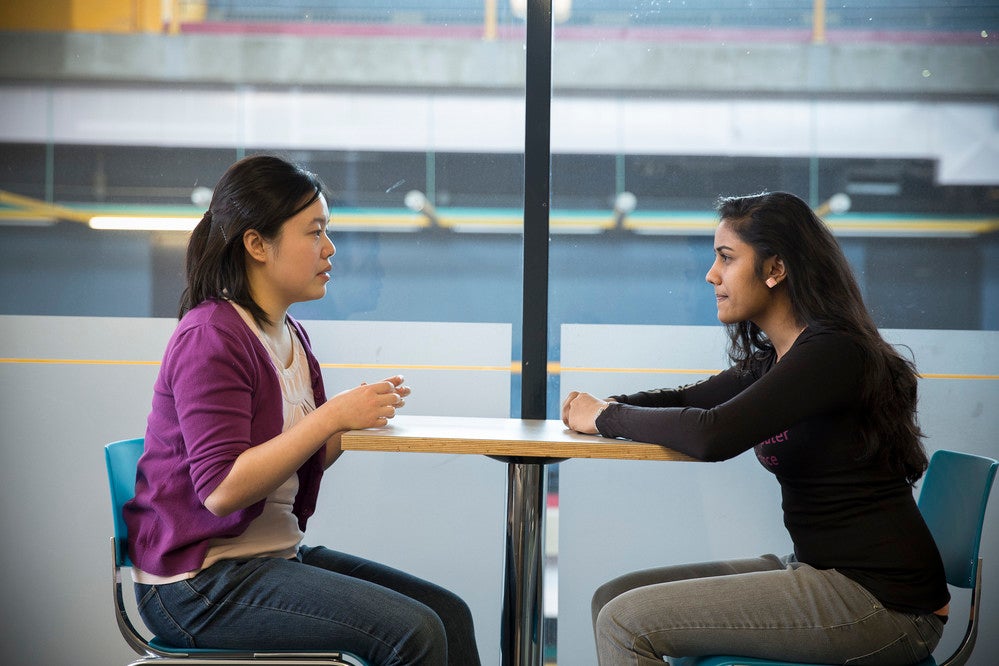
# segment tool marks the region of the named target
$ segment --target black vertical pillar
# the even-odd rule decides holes
[[[545,419],[547,408],[548,288],[551,159],[550,152],[551,67],[552,57],[552,13],[551,0],[528,0],[527,4],[524,178],[525,182],[523,255],[522,390],[521,414],[523,419]]]

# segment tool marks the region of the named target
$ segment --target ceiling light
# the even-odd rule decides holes
[[[424,193],[418,190],[411,190],[405,194],[404,201],[405,205],[412,211],[422,213],[428,221],[431,228],[441,228],[441,223],[435,207]]]

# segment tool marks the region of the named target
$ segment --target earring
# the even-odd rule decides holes
[[[778,283],[777,279],[774,277],[769,277],[765,282],[766,285],[770,288],[774,288]]]

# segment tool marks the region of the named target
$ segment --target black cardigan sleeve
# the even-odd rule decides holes
[[[662,444],[703,461],[718,461],[731,458],[795,424],[833,410],[845,409],[854,404],[863,368],[860,349],[844,335],[806,330],[781,360],[763,367],[756,376],[730,369],[698,384],[671,391],[653,391],[624,396],[622,401],[610,404],[598,417],[596,425],[601,435]]]
[[[732,367],[705,380],[676,388],[653,389],[626,395],[611,396],[616,402],[641,407],[659,408],[670,407],[693,407],[708,408],[716,406],[736,396],[759,377]]]

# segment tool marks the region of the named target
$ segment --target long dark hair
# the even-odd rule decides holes
[[[721,198],[717,206],[719,216],[742,240],[754,249],[758,271],[762,281],[764,260],[775,255],[783,260],[787,275],[777,288],[787,289],[796,321],[813,328],[842,332],[853,339],[862,351],[865,362],[865,375],[861,387],[864,459],[883,457],[912,484],[920,478],[928,463],[921,441],[923,435],[916,421],[918,375],[914,365],[883,339],[865,306],[861,292],[847,260],[830,230],[805,202],[792,194],[775,192],[742,197]],[[744,321],[727,325],[730,341],[730,357],[735,364],[745,368],[773,352],[773,346],[761,329],[752,322]]]
[[[227,299],[246,308],[258,323],[271,323],[266,313],[252,298],[246,273],[243,235],[248,230],[257,230],[266,240],[276,239],[286,221],[309,206],[321,195],[325,195],[325,186],[316,175],[279,157],[266,155],[255,155],[240,160],[227,169],[215,187],[209,208],[193,231],[188,244],[186,259],[186,287],[181,298],[179,317],[206,300]]]

